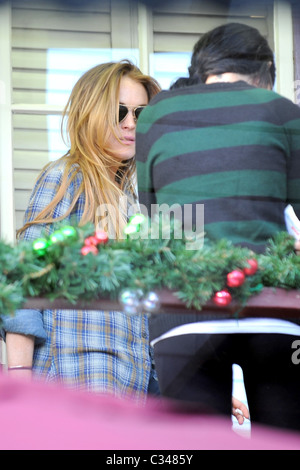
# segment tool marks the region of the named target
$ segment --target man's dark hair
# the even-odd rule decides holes
[[[170,89],[171,90],[188,86],[194,85],[198,83],[199,83],[199,81],[198,77],[192,77],[194,78],[188,77],[181,77],[171,84]]]
[[[251,80],[259,87],[273,87],[275,80],[275,74],[274,55],[267,41],[260,33],[257,29],[244,24],[236,23],[228,23],[212,30],[203,35],[194,46],[189,73],[191,79],[205,83],[209,75],[218,75],[229,72],[250,76]]]

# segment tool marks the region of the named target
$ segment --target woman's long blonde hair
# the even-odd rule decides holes
[[[124,189],[131,194],[135,194],[135,162],[134,158],[122,163],[117,158],[113,157],[107,145],[108,140],[112,133],[116,136],[116,127],[118,123],[119,90],[121,78],[127,76],[144,86],[147,92],[149,100],[160,91],[160,86],[156,80],[144,74],[128,60],[117,62],[110,62],[96,66],[85,73],[75,85],[63,112],[62,127],[67,119],[67,131],[70,149],[61,159],[65,164],[62,182],[52,202],[41,211],[33,221],[28,222],[18,231],[18,235],[31,225],[36,224],[48,224],[60,221],[70,215],[76,204],[80,195],[84,192],[85,196],[85,202],[83,214],[79,223],[81,225],[92,222],[99,227],[99,221],[97,216],[98,208],[103,204],[112,210],[107,211],[108,230],[119,238],[126,221],[126,214],[121,214],[119,208],[120,198],[125,194]],[[53,219],[53,211],[62,198],[79,171],[82,175],[82,182],[69,209],[63,216]],[[110,169],[115,167],[119,164],[118,181],[112,181]],[[46,165],[42,171],[51,171],[52,162]]]

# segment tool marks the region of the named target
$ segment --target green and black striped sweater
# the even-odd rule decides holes
[[[284,209],[290,203],[300,217],[300,108],[287,99],[272,91],[253,87],[241,81],[234,83],[201,84],[159,93],[142,113],[137,125],[137,171],[140,203],[146,206],[149,215],[153,214],[151,205],[204,204],[204,234],[213,240],[224,238],[230,239],[234,243],[247,246],[257,252],[263,252],[266,240],[280,230],[285,230]]]

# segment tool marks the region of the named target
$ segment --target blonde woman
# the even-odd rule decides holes
[[[120,201],[130,200],[135,202],[135,135],[137,118],[152,97],[160,91],[158,83],[150,77],[143,75],[139,69],[130,62],[126,60],[115,63],[108,63],[97,66],[85,73],[74,86],[64,112],[63,119],[67,119],[67,130],[70,148],[66,155],[45,167],[40,174],[32,193],[25,217],[25,223],[18,235],[27,241],[40,237],[42,229],[51,234],[54,223],[62,220],[67,223],[74,222],[83,225],[90,221],[99,227],[103,207],[111,209],[105,218],[105,228],[111,236],[119,238],[127,221],[127,207],[120,206]],[[42,311],[19,310],[15,317],[8,319],[5,324],[8,370],[10,375],[28,377],[34,374],[48,381],[58,381],[69,387],[96,392],[110,393],[122,397],[129,397],[142,402],[146,395],[151,373],[151,358],[149,352],[148,324],[146,316],[129,317],[121,312],[103,311],[46,310]]]

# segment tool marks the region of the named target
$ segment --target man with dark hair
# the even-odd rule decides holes
[[[264,251],[267,240],[280,231],[285,230],[284,211],[287,204],[291,204],[299,217],[300,213],[300,109],[290,101],[272,91],[275,78],[275,70],[273,54],[265,38],[255,29],[242,24],[230,23],[208,32],[195,44],[188,79],[182,79],[169,90],[159,93],[141,115],[137,129],[137,166],[140,203],[146,207],[150,216],[153,204],[205,205],[205,236],[211,240],[226,239],[260,253]],[[153,315],[150,319],[150,329],[160,387],[162,395],[187,402],[210,411],[231,416],[232,364],[238,364],[242,367],[252,422],[300,430],[300,370],[291,360],[293,341],[300,339],[300,327],[297,322],[263,318],[235,320],[224,318],[215,321],[216,315],[204,308],[200,315]]]
[[[189,74],[192,79],[198,78],[203,83],[207,83],[209,76],[218,76],[224,73],[235,73],[240,75],[253,85],[272,89],[275,79],[275,69],[273,53],[266,39],[261,35],[257,29],[238,23],[230,23],[214,29],[213,29],[200,38],[194,46],[193,53],[189,70]]]

